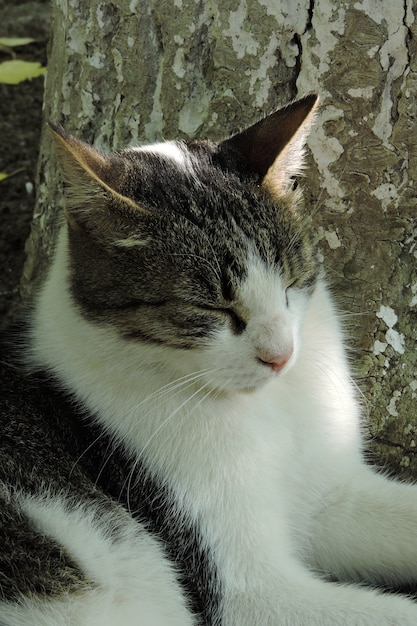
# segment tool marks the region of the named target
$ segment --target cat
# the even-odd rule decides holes
[[[316,114],[317,96],[310,95],[293,102],[225,141],[171,141],[104,154],[57,127],[51,127],[65,183],[66,219],[60,231],[50,272],[36,300],[27,333],[26,364],[3,357],[2,380],[8,395],[3,399],[0,476],[1,486],[0,623],[4,626],[198,626],[416,626],[417,606],[411,598],[375,589],[377,585],[392,587],[417,581],[417,487],[394,482],[364,464],[362,448],[360,405],[347,361],[341,324],[319,263],[314,232],[294,179],[304,168],[304,145]]]

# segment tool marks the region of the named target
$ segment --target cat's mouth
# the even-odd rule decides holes
[[[249,373],[249,371],[246,376],[240,376],[240,380],[229,379],[228,384],[222,384],[217,387],[217,394],[220,389],[226,393],[233,392],[251,394],[256,392],[270,383],[277,380],[286,374],[291,365],[289,361],[293,359],[288,359],[281,367],[274,369],[269,363],[265,363],[258,359],[257,362],[262,366],[262,370],[258,367],[256,372]]]

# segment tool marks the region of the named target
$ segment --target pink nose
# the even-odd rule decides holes
[[[292,355],[293,351],[291,348],[286,354],[282,355],[269,356],[265,358],[259,358],[260,361],[266,365],[268,365],[275,371],[280,371],[287,363]]]

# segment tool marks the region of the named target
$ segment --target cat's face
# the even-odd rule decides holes
[[[86,176],[69,194],[70,288],[75,304],[92,323],[111,326],[124,341],[166,349],[167,359],[179,360],[181,372],[203,372],[201,380],[216,389],[244,389],[256,387],[285,372],[297,358],[302,321],[317,278],[318,269],[311,235],[298,207],[298,195],[281,184],[278,191],[265,184],[266,175],[255,170],[233,145],[204,142],[170,142],[144,148],[124,150],[103,163],[96,163],[92,182]],[[90,189],[88,200],[83,185],[97,186],[97,178],[100,188]]]
[[[208,369],[206,378],[217,389],[249,389],[256,388],[284,373],[296,362],[300,348],[301,332],[305,315],[308,308],[313,286],[297,287],[286,274],[280,271],[276,266],[266,264],[253,246],[248,247],[246,274],[237,288],[235,309],[245,323],[237,330],[232,319],[227,319],[213,334],[205,347],[198,353],[199,367]]]

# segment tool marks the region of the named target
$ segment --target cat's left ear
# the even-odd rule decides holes
[[[82,229],[92,232],[104,232],[115,228],[111,226],[113,213],[116,220],[120,219],[120,211],[134,210],[138,212],[143,210],[132,199],[123,194],[124,181],[130,175],[125,160],[116,154],[106,155],[68,133],[62,127],[48,123],[49,127],[52,132],[55,145],[55,149],[66,186],[65,192],[66,200],[65,215],[70,227],[74,230]]]
[[[276,196],[284,195],[292,186],[292,178],[302,170],[304,162],[304,148],[314,117],[318,102],[318,95],[311,94],[280,109],[243,131],[233,136],[221,144],[238,152],[244,157],[250,169],[260,175],[262,180],[262,186]]]

